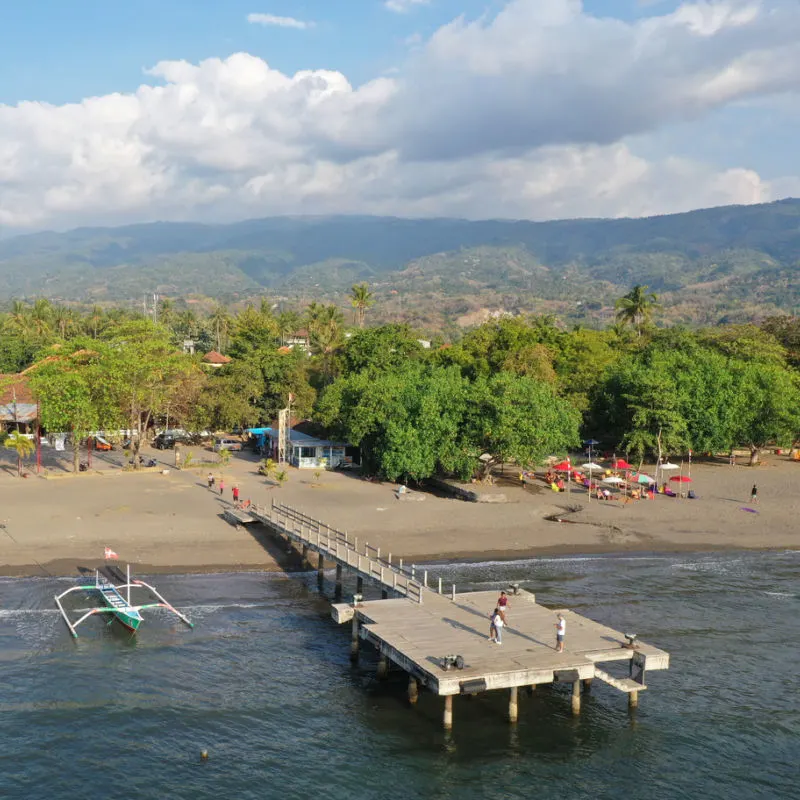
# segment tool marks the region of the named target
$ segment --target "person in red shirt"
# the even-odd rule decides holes
[[[239,502],[239,489],[238,485],[234,484],[232,491],[233,497],[233,501],[235,506],[238,506]]]
[[[506,623],[506,615],[508,604],[508,598],[505,591],[501,591],[500,596],[497,602],[497,608],[500,614],[504,624]]]

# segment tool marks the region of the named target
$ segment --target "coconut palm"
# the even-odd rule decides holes
[[[6,324],[9,330],[23,336],[30,332],[31,327],[28,312],[28,308],[24,302],[19,300],[13,300],[11,308],[6,319]]]
[[[59,335],[63,339],[67,339],[76,332],[77,326],[77,321],[75,313],[73,310],[63,306],[57,306],[53,311],[52,318],[56,329]]]
[[[34,333],[39,336],[43,336],[50,332],[53,319],[53,307],[47,299],[41,298],[36,300],[30,314],[31,327]]]
[[[91,332],[92,338],[97,339],[98,333],[104,322],[104,315],[103,310],[99,305],[94,305],[86,318],[84,323],[87,330]]]
[[[323,374],[327,380],[331,376],[333,358],[337,349],[341,346],[343,339],[342,325],[344,320],[342,312],[333,304],[323,305],[313,303],[308,309],[314,313],[309,315],[309,341],[312,353],[320,357]]]
[[[226,348],[232,324],[232,319],[226,308],[222,304],[218,304],[215,308],[210,317],[210,322],[214,331],[217,351],[222,353],[224,345]]]
[[[288,338],[297,332],[302,323],[302,317],[295,311],[288,310],[280,313],[277,318],[278,331],[280,336],[281,344],[285,345]]]
[[[34,442],[18,431],[13,431],[8,436],[4,445],[5,447],[16,451],[18,460],[18,476],[21,476],[22,461],[30,455],[35,448]]]
[[[637,335],[641,336],[643,325],[649,323],[652,317],[653,310],[658,307],[657,296],[653,293],[647,291],[649,287],[641,285],[635,285],[630,292],[616,301],[615,306],[617,310],[616,318],[620,323],[633,325],[637,331]]]
[[[372,305],[374,301],[372,293],[369,290],[367,282],[352,286],[350,293],[351,303],[355,311],[356,322],[360,328],[364,327],[365,316],[367,308]]]

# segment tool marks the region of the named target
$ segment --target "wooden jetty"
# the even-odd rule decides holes
[[[357,660],[361,641],[371,642],[379,653],[378,676],[385,677],[391,663],[403,669],[409,676],[408,698],[414,704],[421,686],[444,698],[443,725],[449,729],[453,723],[453,696],[502,689],[509,690],[508,718],[517,721],[519,688],[558,683],[571,683],[572,713],[580,713],[582,691],[587,693],[595,679],[628,695],[629,708],[637,707],[640,692],[646,689],[645,673],[669,668],[669,653],[566,609],[553,610],[536,603],[534,594],[523,590],[511,594],[501,646],[488,642],[489,614],[494,608],[499,591],[457,592],[453,584],[446,591],[441,578],[432,580],[430,575],[372,547],[293,508],[273,501],[271,507],[250,506],[249,516],[300,548],[306,561],[316,552],[320,587],[326,562],[336,566],[336,601],[341,600],[344,569],[356,576],[356,592],[351,603],[334,602],[331,615],[338,623],[351,623],[351,656]],[[566,620],[565,652],[555,651],[555,626],[559,612]],[[381,590],[381,599],[363,601],[364,580]]]

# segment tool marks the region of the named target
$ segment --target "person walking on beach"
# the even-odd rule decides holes
[[[502,619],[505,625],[507,621],[506,616],[508,605],[508,598],[505,591],[501,591],[497,603],[497,607]]]
[[[564,618],[561,614],[557,614],[558,621],[555,625],[556,629],[556,652],[564,652],[564,643],[566,623]]]
[[[220,496],[224,496],[224,490],[225,486],[223,477],[222,479],[221,477],[219,484],[220,492]]]
[[[751,492],[751,504],[758,504],[758,493],[757,486],[754,482]]]
[[[239,502],[239,488],[237,484],[234,484],[232,491],[233,497],[234,506],[238,508]]]

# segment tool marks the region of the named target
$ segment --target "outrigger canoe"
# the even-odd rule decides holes
[[[108,614],[112,617],[109,621],[117,620],[127,629],[135,633],[143,621],[141,610],[152,608],[165,608],[190,627],[194,627],[192,623],[171,605],[151,586],[139,580],[130,580],[130,565],[127,570],[127,576],[114,566],[105,566],[94,570],[94,583],[75,586],[55,597],[56,604],[72,636],[78,638],[77,627],[91,616]],[[62,605],[62,599],[73,592],[84,592],[103,603],[100,607],[90,609],[73,623]],[[159,602],[150,602],[134,606],[131,601],[131,589],[148,591]],[[92,575],[90,570],[79,566],[82,576]]]

